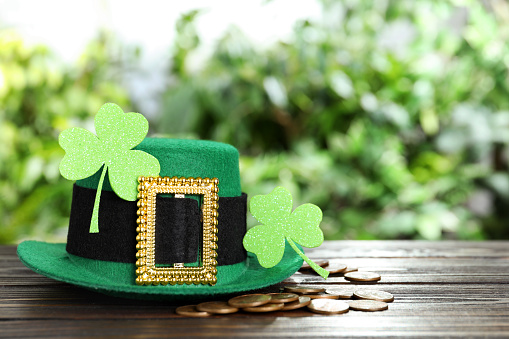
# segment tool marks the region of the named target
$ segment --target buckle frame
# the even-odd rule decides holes
[[[140,176],[138,180],[138,200],[137,239],[136,284],[141,285],[209,284],[214,285],[217,281],[217,259],[217,239],[218,179],[185,177],[180,178],[174,177],[146,177]],[[194,194],[203,196],[202,211],[202,226],[203,230],[201,254],[201,266],[189,267],[156,267],[155,260],[156,194]]]

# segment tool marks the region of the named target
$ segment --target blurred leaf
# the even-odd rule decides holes
[[[27,46],[14,31],[0,31],[0,141],[3,146],[0,152],[0,195],[2,199],[0,206],[0,243],[13,243],[27,238],[65,242],[72,192],[72,183],[59,176],[58,165],[64,154],[58,143],[58,133],[71,125],[84,125],[93,121],[91,114],[96,111],[105,102],[113,101],[128,108],[127,92],[119,85],[120,79],[113,76],[115,62],[111,48],[115,45],[111,36],[104,34],[92,41],[76,66],[70,67],[64,66],[45,46]]]

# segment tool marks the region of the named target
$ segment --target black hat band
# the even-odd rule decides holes
[[[96,190],[82,187],[74,184],[67,244],[66,249],[68,253],[87,258],[107,261],[131,263],[136,263],[137,209],[137,203],[119,198],[114,192],[102,191],[99,209],[99,233],[90,233],[89,229],[96,194]],[[156,258],[156,264],[165,265],[175,263],[192,263],[197,261],[200,247],[202,226],[200,221],[201,213],[198,201],[190,198],[181,198],[165,197],[157,195],[157,203],[155,248]],[[236,197],[220,197],[218,204],[217,262],[219,266],[235,264],[243,261],[248,257],[242,244],[242,240],[246,232],[246,214],[247,194]]]

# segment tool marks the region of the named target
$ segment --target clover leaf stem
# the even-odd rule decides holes
[[[292,247],[302,259],[308,263],[313,270],[325,279],[329,276],[329,272],[324,269],[312,261],[302,252],[299,249],[290,237],[286,237],[286,239]]]
[[[98,185],[94,205],[89,232],[90,233],[99,233],[98,223],[99,207],[100,200],[102,189],[104,178],[107,171],[107,167],[108,166],[104,165]]]

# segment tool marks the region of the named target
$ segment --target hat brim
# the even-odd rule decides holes
[[[75,256],[67,253],[63,243],[54,244],[36,241],[25,241],[18,245],[17,253],[21,261],[32,270],[47,277],[89,289],[104,294],[127,298],[161,300],[197,299],[220,295],[230,294],[259,289],[279,283],[293,274],[301,267],[303,260],[287,243],[283,257],[279,264],[269,269],[263,268],[259,263],[255,255],[249,252],[246,261],[234,265],[218,266],[217,282],[214,286],[198,284],[180,285],[139,286],[135,284],[135,264],[95,260]]]

